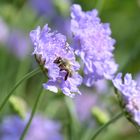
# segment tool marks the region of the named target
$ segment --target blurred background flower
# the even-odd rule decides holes
[[[26,137],[25,140],[63,140],[63,137],[60,132],[61,130],[61,126],[59,122],[52,120],[46,118],[38,114],[38,115],[35,116],[30,127]],[[13,115],[5,117],[0,125],[0,136],[1,140],[19,140],[22,133],[24,129],[29,118],[29,113],[24,120],[19,117],[20,116]]]
[[[39,16],[45,16],[47,18],[54,17],[54,16],[56,13],[56,9],[54,8],[53,1],[51,0],[40,0],[42,1],[38,0],[29,0],[29,4],[38,15]]]
[[[74,101],[75,103],[76,109],[78,116],[78,117],[80,120],[80,121],[84,122],[85,120],[85,122],[91,119],[91,109],[95,106],[96,106],[98,101],[97,96],[98,95],[96,95],[90,91],[92,93],[89,93],[89,91],[85,90],[86,91],[82,90],[82,95],[80,96],[75,97]]]
[[[10,30],[9,36],[7,40],[7,47],[8,51],[12,53],[17,57],[21,59],[23,59],[29,56],[31,56],[31,46],[29,42],[29,38],[21,31],[16,29],[11,31]]]
[[[106,113],[107,115],[107,107],[103,101],[102,96],[107,96],[106,93],[109,92],[108,84],[107,81],[103,80],[99,80],[92,88],[93,89],[83,88],[81,90],[82,95],[78,96],[75,97],[74,100],[75,105],[78,117],[81,122],[84,123],[84,122],[91,125],[92,126],[94,124],[96,126],[95,120],[99,118],[101,116],[95,116],[93,112],[94,112],[94,109],[97,109],[98,106],[98,109],[103,111],[105,115]],[[100,123],[104,123],[109,120],[109,114],[108,117],[104,122],[97,122]],[[91,123],[92,121],[92,125]]]
[[[69,12],[70,12],[69,8],[72,3],[70,0],[60,0],[59,2],[55,0],[41,0],[43,1],[37,0],[30,0],[29,3],[29,4],[33,10],[34,10],[37,15],[38,18],[40,18],[40,16],[43,16],[45,20],[46,19],[48,24],[52,26],[51,27],[55,29],[56,30],[57,30],[65,35],[70,35],[70,23]]]

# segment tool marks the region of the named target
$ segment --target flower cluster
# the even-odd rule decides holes
[[[95,83],[94,82],[100,79],[106,78],[107,79],[112,79],[115,72],[116,72],[118,65],[115,63],[112,52],[114,49],[113,45],[115,44],[115,40],[110,37],[111,33],[111,31],[108,23],[104,24],[100,22],[100,17],[99,19],[97,10],[87,11],[89,12],[83,12],[80,6],[76,4],[72,6],[71,11],[71,18],[72,16],[71,23],[71,29],[74,36],[74,49],[76,50],[76,54],[81,57],[82,60],[84,64],[84,72],[85,76],[84,81],[87,86],[91,86]]]
[[[69,96],[72,97],[77,93],[80,94],[80,92],[78,88],[77,88],[82,82],[82,77],[78,74],[77,70],[79,70],[80,66],[78,62],[76,62],[74,52],[73,50],[66,41],[66,37],[63,35],[59,33],[55,32],[49,32],[51,31],[48,25],[45,25],[43,29],[41,30],[39,26],[36,30],[31,31],[30,36],[34,45],[34,50],[33,54],[37,57],[36,58],[40,65],[44,65],[42,66],[47,70],[47,74],[49,79],[47,83],[43,85],[45,89],[47,89],[54,92],[58,92],[58,88],[60,88],[63,92],[64,94]]]
[[[51,120],[46,119],[43,117],[39,115],[38,115],[34,117],[34,118],[27,134],[25,140],[63,140],[63,138],[59,131],[60,131],[60,127],[61,128],[59,123]],[[0,139],[3,140],[19,140],[22,133],[24,129],[29,118],[29,116],[26,117],[25,120],[23,120],[18,116],[14,116],[14,115],[5,118],[0,126]]]
[[[122,104],[124,109],[125,109],[128,114],[126,115],[128,115],[130,120],[140,126],[140,87],[135,80],[132,80],[132,78],[131,74],[126,74],[123,81],[122,78],[122,74],[120,73],[113,79],[113,83],[114,85],[121,93],[120,95]]]

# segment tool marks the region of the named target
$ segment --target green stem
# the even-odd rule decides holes
[[[78,139],[78,135],[80,130],[80,121],[79,123],[77,115],[73,101],[71,98],[65,96],[64,98],[66,106],[68,110],[68,113],[70,114],[68,114],[70,118],[68,119],[70,120],[69,125],[70,125],[69,138],[71,140],[77,140]]]
[[[22,79],[18,81],[15,85],[10,91],[0,106],[0,111],[3,109],[4,105],[5,105],[12,94],[16,89],[23,81],[28,79],[36,74],[40,72],[40,68],[38,68],[26,74]]]
[[[124,112],[122,112],[118,114],[105,124],[98,129],[91,137],[90,140],[95,140],[96,137],[105,129],[111,124],[120,118],[124,115]]]
[[[41,95],[45,92],[42,92],[42,87],[41,90],[37,97],[34,105],[32,111],[28,122],[20,138],[20,140],[24,140],[25,137],[28,130],[30,126],[36,111],[39,104],[39,102],[41,98]]]

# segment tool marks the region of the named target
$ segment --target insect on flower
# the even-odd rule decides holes
[[[81,93],[78,88],[82,83],[82,77],[79,75],[78,70],[80,69],[80,65],[79,64],[76,60],[74,51],[72,47],[67,43],[66,38],[63,34],[60,33],[55,31],[53,33],[51,30],[48,26],[48,24],[46,24],[42,29],[38,27],[34,30],[30,32],[30,36],[34,46],[34,50],[32,54],[35,55],[36,60],[39,64],[45,75],[46,77],[47,75],[48,81],[42,85],[46,89],[56,93],[58,92],[58,89],[61,89],[64,94],[70,97],[74,97],[77,94],[81,94]]]
[[[71,66],[68,60],[64,59],[63,59],[60,57],[56,58],[54,61],[54,63],[59,65],[58,66],[60,69],[60,71],[64,71],[62,70],[66,71],[66,74],[64,80],[66,81],[68,77],[71,77],[72,75],[72,71],[70,67],[71,67]]]

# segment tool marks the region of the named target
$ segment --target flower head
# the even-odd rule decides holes
[[[131,121],[135,123],[140,126],[140,88],[137,83],[136,81],[132,80],[132,78],[131,74],[126,74],[124,78],[124,80],[122,80],[122,74],[120,73],[114,78],[113,82],[114,86],[122,93],[120,95],[122,104],[128,114],[129,117]]]
[[[33,120],[26,137],[25,140],[63,140],[63,138],[59,131],[60,131],[60,127],[61,128],[59,123],[51,120],[49,120],[45,118],[40,115],[36,115]],[[0,132],[1,140],[19,140],[22,133],[26,125],[29,118],[29,116],[28,114],[24,121],[20,117],[16,116],[12,115],[14,116],[9,116],[5,118],[4,119],[0,126]]]
[[[31,31],[30,35],[33,43],[34,45],[34,50],[33,54],[35,55],[38,62],[46,69],[47,69],[47,74],[49,79],[47,83],[42,85],[45,86],[43,87],[54,92],[58,92],[58,88],[60,88],[63,92],[65,94],[71,97],[72,97],[77,93],[81,94],[80,93],[79,89],[76,87],[79,86],[81,84],[82,80],[81,76],[78,74],[77,70],[79,70],[80,66],[78,62],[76,62],[74,52],[73,50],[66,41],[66,37],[63,35],[59,33],[55,32],[49,32],[51,31],[47,24],[46,24],[42,30],[41,30],[39,26],[36,30]]]
[[[84,70],[85,76],[84,80],[86,85],[90,86],[94,84],[94,81],[105,78],[108,79],[112,79],[114,74],[116,71],[118,66],[117,65],[114,60],[112,51],[114,50],[113,44],[114,45],[115,44],[115,40],[110,37],[111,33],[111,31],[108,23],[104,24],[100,22],[100,17],[99,19],[97,10],[87,11],[89,12],[83,12],[80,6],[76,4],[72,6],[71,11],[71,18],[72,16],[71,23],[71,29],[74,36],[74,49],[76,50],[76,54],[79,55],[84,63]]]

